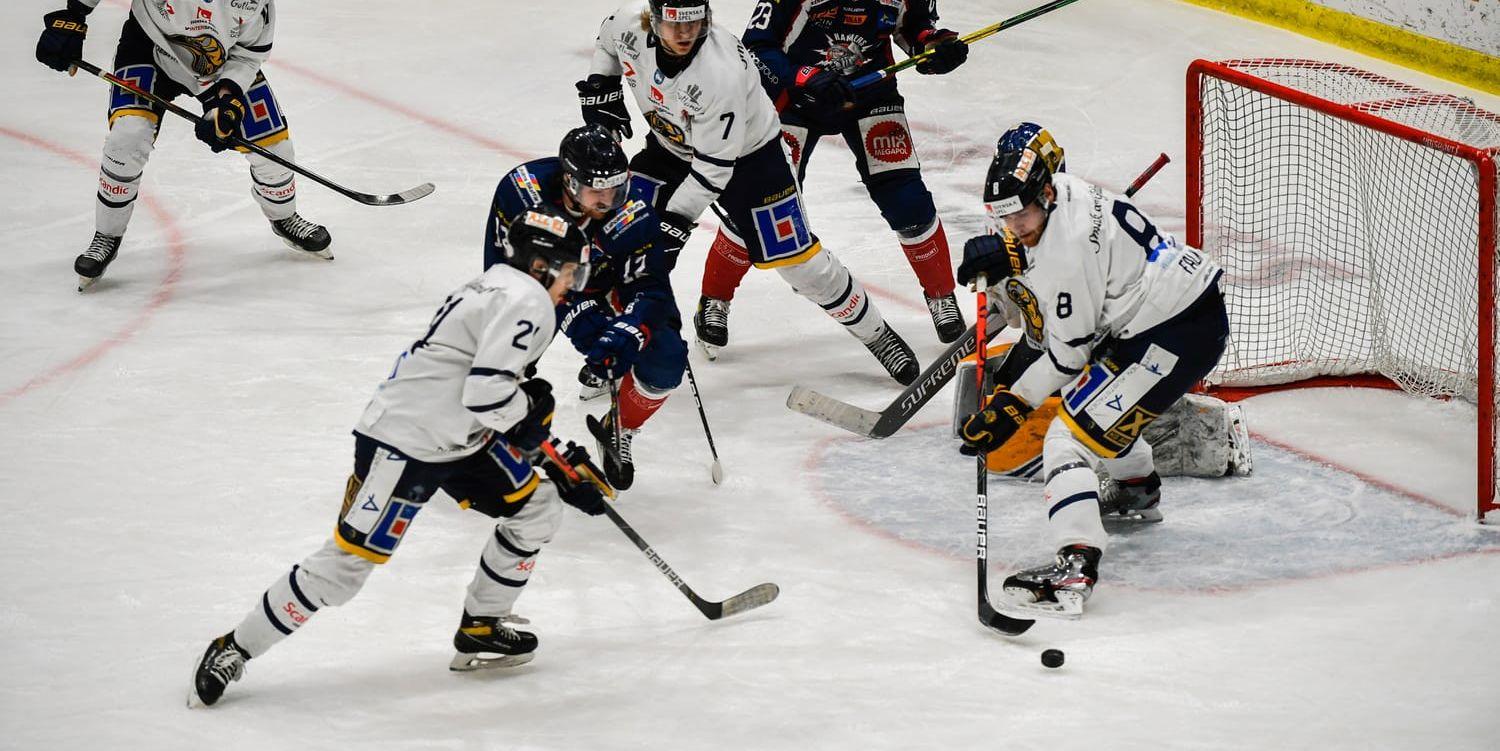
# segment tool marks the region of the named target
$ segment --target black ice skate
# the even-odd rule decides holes
[[[88,248],[75,259],[74,269],[79,278],[78,291],[83,291],[97,282],[117,255],[122,239],[118,236],[111,236],[96,232]]]
[[[967,327],[954,294],[950,293],[944,296],[935,298],[931,297],[924,297],[939,340],[944,343],[952,343],[964,334]]]
[[[459,628],[454,637],[454,645],[456,653],[449,666],[452,671],[469,671],[481,669],[514,667],[528,663],[534,658],[539,639],[532,633],[513,629],[506,624],[510,617],[473,616],[465,612]],[[513,619],[513,622],[526,622],[521,619]]]
[[[228,683],[240,679],[245,671],[245,664],[249,657],[234,641],[233,631],[212,641],[195,668],[192,687],[189,693],[187,703],[190,708],[200,708],[213,705],[220,699]]]
[[[1076,544],[1059,550],[1055,561],[1051,564],[1021,571],[1008,577],[1002,585],[1008,606],[1001,610],[1018,611],[1031,615],[1075,620],[1082,616],[1084,603],[1089,597],[1098,578],[1097,567],[1102,552],[1097,548]]]
[[[1159,474],[1154,471],[1145,477],[1119,481],[1112,478],[1105,481],[1101,486],[1100,510],[1102,521],[1108,522],[1152,523],[1161,522],[1163,518],[1159,505],[1161,494],[1161,482]]]
[[[580,385],[578,396],[581,401],[589,401],[609,393],[609,382],[596,375],[586,366],[579,371],[578,378]]]
[[[716,360],[719,349],[728,345],[728,331],[727,324],[730,302],[701,295],[698,307],[693,318],[697,344],[709,360]]]
[[[607,415],[602,420],[591,416],[586,417],[586,426],[596,439],[603,464],[606,479],[616,490],[626,490],[632,486],[634,472],[631,443],[637,430],[624,430],[616,431],[611,416]]]
[[[875,338],[863,343],[893,378],[903,385],[910,385],[915,381],[920,373],[920,367],[912,348],[886,323]]]
[[[311,222],[294,213],[291,217],[271,222],[274,233],[283,239],[288,246],[295,250],[331,260],[334,256],[328,249],[331,243],[331,235],[325,227]]]

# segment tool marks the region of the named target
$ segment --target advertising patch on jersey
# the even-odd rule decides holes
[[[246,94],[246,99],[249,105],[247,115],[241,126],[242,135],[246,140],[259,143],[283,133],[287,130],[287,125],[272,91],[264,77],[259,75]]]
[[[527,197],[529,203],[533,205],[539,205],[543,203],[539,182],[535,176],[531,174],[525,166],[519,166],[512,174],[512,179],[519,191]]]
[[[650,111],[643,114],[649,126],[661,137],[676,144],[686,144],[686,134],[681,128],[663,117],[655,111]]]
[[[1020,279],[1012,277],[1005,281],[1005,293],[1021,313],[1026,330],[1025,335],[1030,343],[1038,348],[1044,347],[1044,319],[1035,294]]]
[[[1075,406],[1070,399],[1068,406],[1071,413],[1077,414],[1080,408],[1098,426],[1112,426],[1131,410],[1163,378],[1163,374],[1155,373],[1139,363],[1131,363],[1110,383],[1084,404]]]
[[[658,104],[664,104],[665,100],[663,92],[654,85],[649,87],[649,96],[652,101]]]
[[[602,226],[602,231],[608,235],[613,235],[633,224],[637,219],[645,215],[646,205],[644,201],[637,199],[628,202],[617,211],[614,216]]]
[[[871,175],[898,169],[914,169],[920,166],[916,156],[912,137],[903,116],[898,114],[863,118],[859,123],[867,170]]]
[[[811,247],[812,238],[805,221],[799,194],[793,193],[769,205],[753,209],[752,213],[756,230],[765,260],[757,262],[769,263],[795,256]]]
[[[109,109],[111,123],[121,110],[139,110],[152,111],[153,104],[125,90],[112,86]],[[156,74],[155,65],[143,64],[122,67],[115,71],[115,76],[132,83],[144,91],[152,91]]]
[[[1132,444],[1159,415],[1151,412],[1137,405],[1132,408],[1103,434],[1104,440],[1116,448],[1123,450]]]

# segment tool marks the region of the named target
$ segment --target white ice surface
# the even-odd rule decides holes
[[[783,587],[776,604],[722,623],[705,622],[609,523],[570,513],[519,605],[543,639],[537,661],[509,675],[455,676],[444,669],[462,595],[489,524],[440,501],[429,505],[394,559],[350,605],[330,610],[261,659],[211,712],[183,708],[189,670],[208,639],[232,627],[269,582],[328,536],[350,461],[350,427],[394,356],[420,334],[445,291],[479,269],[483,218],[496,178],[519,161],[548,153],[577,118],[571,82],[582,75],[605,0],[538,4],[454,2],[281,3],[280,34],[267,71],[291,119],[301,163],[358,189],[382,193],[433,180],[438,193],[408,208],[363,208],[301,180],[301,211],[334,232],[336,262],[296,258],[280,247],[252,202],[242,159],[208,154],[181,121],[166,121],[122,255],[96,290],[77,295],[70,260],[88,242],[106,90],[98,80],[59,76],[29,59],[48,0],[21,0],[0,7],[9,106],[0,117],[0,225],[6,240],[0,284],[0,603],[0,749],[577,748],[1496,748],[1500,571],[1496,534],[1387,491],[1285,456],[1242,485],[1169,482],[1166,524],[1123,541],[1083,622],[1042,624],[1013,641],[985,631],[975,621],[969,467],[933,436],[948,407],[936,406],[891,443],[859,442],[781,407],[791,383],[803,383],[870,407],[897,391],[860,346],[771,274],[752,273],[734,304],[732,345],[716,364],[694,361],[729,478],[716,489],[690,394],[677,393],[637,442],[641,474],[620,509],[698,591],[715,600],[765,580]],[[977,45],[969,64],[949,77],[903,79],[926,175],[955,245],[982,224],[975,195],[997,130],[1023,115],[1046,123],[1067,147],[1073,171],[1119,189],[1162,150],[1176,160],[1139,197],[1168,229],[1182,230],[1183,71],[1193,57],[1304,56],[1349,62],[1447,92],[1458,87],[1307,39],[1168,0],[1087,0]],[[860,277],[924,360],[940,352],[905,260],[854,177],[851,158],[835,139],[819,148],[808,184],[813,227]],[[1353,438],[1289,420],[1324,409],[1317,401],[1249,408],[1253,427],[1275,441],[1362,445],[1375,462],[1361,470],[1423,495],[1446,496],[1454,479],[1394,471],[1410,453],[1454,454],[1469,440],[1461,430]],[[1042,507],[1034,491],[997,486],[997,564],[1035,561]],[[1208,541],[1238,525],[1265,544],[1237,549],[1273,578],[1246,585]],[[125,5],[109,0],[90,18],[89,59],[108,62]],[[977,28],[1028,4],[943,1],[945,24]],[[697,233],[678,271],[678,303],[690,313],[710,229]],[[581,359],[559,341],[541,371],[566,391]],[[564,399],[558,432],[581,439],[583,408]],[[740,28],[750,2],[715,2],[719,22]],[[907,515],[892,521],[858,502],[881,496]],[[1059,672],[1037,664],[1044,647],[1068,652]],[[886,496],[855,491],[877,477]]]

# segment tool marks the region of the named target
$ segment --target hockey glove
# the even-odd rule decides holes
[[[550,383],[540,378],[533,378],[520,384],[519,389],[526,397],[528,406],[526,414],[508,430],[503,434],[510,445],[525,453],[535,452],[548,437],[555,407],[555,401]]]
[[[649,339],[648,330],[624,316],[615,319],[603,332],[586,355],[587,366],[598,377],[605,380],[616,380],[629,372]]]
[[[998,235],[983,235],[968,239],[963,246],[963,260],[957,270],[956,279],[960,284],[971,285],[980,273],[984,274],[992,285],[1002,279],[1018,275],[1026,271],[1025,249],[1019,243]]]
[[[946,74],[963,64],[967,59],[969,52],[968,45],[959,38],[956,33],[950,30],[937,30],[924,39],[926,50],[932,54],[914,67],[920,74]]]
[[[221,79],[209,93],[200,97],[204,105],[204,116],[197,122],[195,130],[197,138],[207,144],[216,153],[233,147],[227,139],[239,135],[241,126],[248,108],[243,90],[233,80]]]
[[[983,411],[968,415],[965,419],[959,434],[967,447],[985,453],[997,450],[1007,442],[1024,423],[1032,408],[1010,391],[1000,388],[993,393]]]
[[[689,240],[692,232],[697,226],[694,220],[672,212],[662,211],[659,224],[663,248],[666,254],[668,272],[675,267],[678,255]]]
[[[629,112],[625,104],[620,77],[596,74],[576,83],[584,123],[601,125],[612,132],[616,139],[622,141],[633,135]]]
[[[44,29],[36,46],[36,57],[38,61],[58,71],[66,71],[82,57],[83,45],[87,33],[86,16],[93,9],[74,0],[70,0],[65,9],[44,15]]]
[[[855,96],[854,90],[848,78],[834,71],[816,66],[804,66],[796,74],[794,100],[804,116],[815,121],[826,122],[837,118],[853,105]]]
[[[549,456],[545,456],[541,463],[542,468],[564,502],[591,516],[602,514],[607,500],[605,494],[598,483],[606,483],[601,473],[592,462],[585,449],[569,441],[566,448],[557,452],[573,471],[572,476]],[[554,450],[561,449],[557,439],[551,439]]]

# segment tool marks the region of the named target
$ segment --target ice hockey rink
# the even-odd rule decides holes
[[[446,293],[480,271],[484,216],[497,178],[517,163],[549,154],[579,117],[572,83],[585,74],[596,28],[615,1],[280,3],[277,45],[265,68],[291,123],[300,164],[361,191],[392,192],[431,180],[437,193],[407,207],[367,208],[300,179],[299,211],[333,232],[333,263],[293,255],[273,236],[252,199],[243,158],[209,153],[176,118],[165,122],[122,253],[98,286],[80,296],[70,264],[90,240],[107,89],[97,78],[56,74],[30,57],[51,0],[0,5],[9,106],[0,117],[0,226],[6,238],[0,280],[0,749],[707,749],[1203,749],[1494,749],[1500,746],[1500,529],[1473,523],[1474,407],[1369,391],[1291,391],[1245,401],[1258,466],[1250,478],[1165,481],[1163,524],[1114,539],[1082,621],[1043,621],[1017,639],[987,631],[975,620],[973,464],[948,437],[948,391],[892,439],[867,441],[784,408],[794,383],[876,409],[900,391],[858,343],[770,272],[751,273],[732,306],[730,346],[716,362],[692,359],[727,477],[716,487],[693,398],[685,383],[635,441],[639,477],[618,508],[698,593],[717,600],[766,580],[782,587],[771,606],[717,622],[706,621],[607,520],[571,511],[516,608],[542,639],[536,661],[510,672],[450,674],[451,638],[489,521],[436,497],[393,558],[349,605],[329,610],[261,659],[209,711],[184,708],[190,672],[208,640],[233,627],[271,581],[329,537],[351,462],[351,427],[395,357],[420,335]],[[1273,28],[1169,0],[1085,0],[982,42],[952,76],[902,78],[919,154],[955,251],[983,224],[979,188],[995,136],[1020,117],[1043,122],[1066,147],[1070,171],[1119,191],[1162,151],[1174,159],[1136,198],[1169,231],[1184,229],[1184,71],[1193,58],[1288,56],[1345,62],[1500,110],[1498,98]],[[823,140],[805,186],[812,227],[860,278],[925,364],[941,352],[912,273],[836,138]],[[1048,556],[1039,485],[991,482],[991,582]],[[561,391],[555,432],[583,442],[585,406],[572,397],[580,356],[559,339],[540,369]],[[942,23],[964,33],[1026,9],[1028,0],[942,0]],[[90,18],[87,59],[108,66],[127,4],[107,0]],[[674,281],[685,321],[691,314],[712,226],[704,224],[685,252]],[[750,0],[714,0],[715,21],[738,32],[750,14]],[[1038,664],[1045,647],[1067,652],[1061,670]]]

